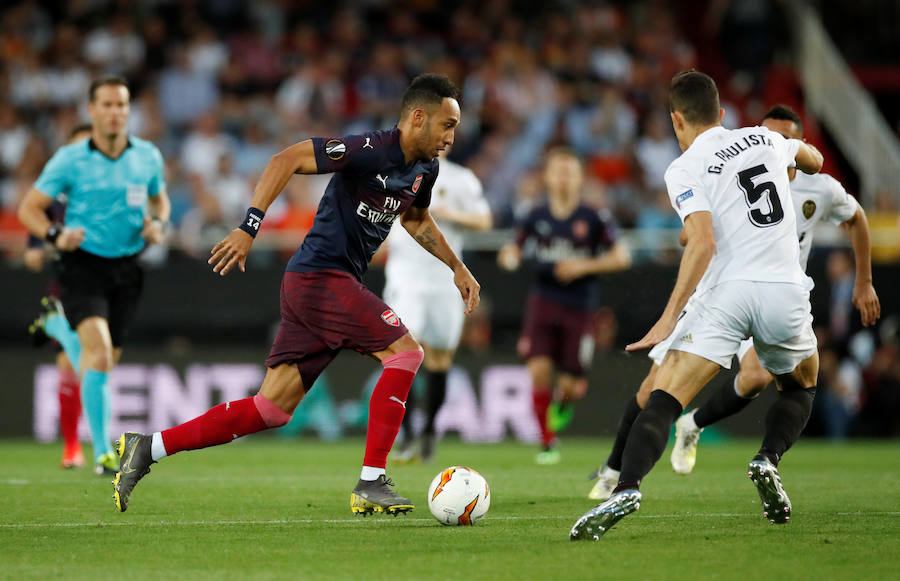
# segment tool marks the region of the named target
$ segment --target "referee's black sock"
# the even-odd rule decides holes
[[[637,487],[661,456],[667,443],[672,425],[684,409],[679,401],[671,395],[661,390],[653,390],[645,407],[637,417],[633,424],[625,446],[619,483],[614,492]]]
[[[748,398],[740,396],[737,391],[737,376],[733,384],[725,383],[716,390],[710,399],[703,404],[693,416],[697,427],[702,428],[735,414],[744,409],[756,397]]]
[[[629,399],[624,409],[617,428],[616,436],[611,453],[606,461],[606,465],[611,469],[621,471],[622,465],[622,457],[629,434],[636,419],[642,410],[637,401],[637,395]]]
[[[799,437],[807,422],[811,413],[816,390],[816,386],[805,389],[786,389],[780,392],[777,399],[770,408],[765,419],[766,431],[759,453],[769,459],[773,464],[777,466],[781,458]]]
[[[426,381],[426,421],[423,434],[430,435],[435,435],[435,420],[438,413],[445,400],[447,384],[447,378],[448,372],[444,370],[442,371],[428,371]]]

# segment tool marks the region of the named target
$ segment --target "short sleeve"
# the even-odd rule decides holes
[[[390,144],[385,142],[383,134],[377,133],[353,135],[338,138],[322,137],[315,137],[311,139],[316,160],[318,173],[322,174],[326,173],[345,172],[359,173],[378,170]]]
[[[831,206],[826,217],[833,224],[838,225],[852,218],[855,214],[859,206],[858,202],[844,188],[839,181],[828,175],[822,174],[823,181],[825,181],[830,196]]]
[[[439,166],[438,162],[434,162],[432,171],[428,172],[427,176],[423,178],[423,182],[417,192],[414,200],[412,206],[419,208],[426,208],[430,206],[431,202],[433,188],[439,172]]]
[[[796,139],[787,139],[777,132],[769,130],[769,135],[772,141],[774,147],[779,156],[779,159],[784,163],[785,167],[796,167],[796,156],[803,141]]]
[[[697,180],[690,175],[683,167],[671,165],[665,174],[665,181],[671,204],[683,222],[687,216],[695,212],[706,211],[712,211],[705,193]]]
[[[72,168],[69,163],[70,156],[66,147],[58,150],[46,164],[34,185],[35,189],[57,200],[61,194],[68,193],[71,187],[71,180]]]
[[[165,172],[165,165],[163,157],[158,148],[157,149],[154,145],[151,150],[152,163],[154,166],[155,170],[148,186],[148,194],[152,196],[156,196],[166,189]]]

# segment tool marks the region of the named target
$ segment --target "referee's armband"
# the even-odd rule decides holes
[[[265,215],[265,212],[255,207],[250,207],[247,211],[245,218],[238,228],[249,234],[251,237],[255,238],[258,232],[260,226]]]

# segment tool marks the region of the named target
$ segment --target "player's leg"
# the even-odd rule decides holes
[[[110,419],[110,397],[108,381],[114,363],[112,339],[106,318],[99,316],[90,316],[81,321],[76,328],[82,347],[82,370],[81,397],[85,415],[90,427],[95,463],[95,470],[98,474],[107,473],[115,473],[116,461],[110,441],[109,427]]]
[[[559,370],[554,398],[548,409],[548,421],[550,429],[556,434],[565,429],[574,416],[575,402],[583,398],[588,388],[586,373],[592,363],[594,351],[594,335],[595,317],[593,313],[569,308],[560,309],[558,345],[555,362]]]
[[[71,365],[77,374],[80,368],[81,346],[77,333],[70,325],[67,319],[62,305],[56,297],[51,295],[41,298],[41,314],[32,324],[29,328],[29,332],[34,342],[40,342],[39,335],[54,339],[58,342],[65,352]]]
[[[629,399],[618,423],[616,435],[611,452],[603,464],[591,477],[599,478],[587,496],[591,499],[596,500],[604,500],[609,497],[618,482],[621,470],[622,457],[629,433],[634,422],[641,411],[645,406],[655,383],[659,365],[654,361],[647,375],[642,382],[637,393]]]
[[[769,306],[754,324],[754,340],[761,365],[776,377],[778,397],[768,410],[765,420],[765,433],[761,448],[748,467],[748,475],[755,484],[763,506],[764,516],[773,523],[784,524],[790,519],[791,503],[782,486],[778,465],[783,455],[799,437],[809,418],[815,395],[819,364],[815,334],[812,329],[808,291],[799,285],[760,285],[760,302]]]
[[[531,378],[533,389],[532,393],[534,414],[540,429],[542,450],[535,459],[538,464],[554,464],[559,462],[559,453],[556,449],[556,434],[551,429],[547,420],[547,412],[552,400],[551,380],[553,369],[553,365],[551,357],[547,355],[537,355],[529,358],[526,362],[526,367]]]
[[[65,468],[80,467],[84,465],[84,458],[78,436],[78,421],[81,413],[80,382],[77,374],[63,351],[59,351],[56,356],[56,364],[59,375],[58,393],[60,408],[60,431],[64,445],[61,466]]]
[[[657,388],[652,391],[644,410],[640,412],[631,429],[624,452],[620,480],[609,499],[584,514],[575,524],[570,533],[570,540],[596,540],[625,516],[639,509],[641,500],[640,483],[662,454],[667,442],[672,425],[684,408],[719,370],[719,364],[693,353],[671,350],[657,375]]]
[[[406,409],[406,401],[416,373],[424,357],[421,346],[407,333],[383,350],[371,353],[382,362],[384,369],[370,397],[365,453],[359,481],[351,494],[351,512],[364,515],[374,512],[385,512],[391,514],[407,512],[414,508],[412,501],[391,491],[392,481],[387,479],[385,471],[386,461],[400,428]]]
[[[436,417],[446,398],[447,378],[449,370],[452,365],[455,349],[445,349],[423,344],[424,354],[424,366],[426,370],[426,400],[425,409],[426,417],[422,435],[421,456],[423,461],[427,462],[433,459],[436,436]]]
[[[289,421],[294,410],[305,394],[301,366],[291,363],[282,363],[268,370],[259,391],[255,396],[219,404],[200,416],[172,428],[149,435],[126,433],[121,435],[117,445],[120,467],[114,482],[114,496],[118,510],[123,512],[127,509],[131,494],[138,481],[150,471],[150,466],[162,458],[183,451],[199,449],[228,443],[237,438],[271,428],[283,426]]]

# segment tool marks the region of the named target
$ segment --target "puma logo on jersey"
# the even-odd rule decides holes
[[[386,189],[386,182],[387,176],[382,177],[379,172],[379,174],[376,174],[376,179],[378,179],[382,184],[385,189]]]
[[[389,399],[398,403],[405,409],[406,407],[406,402],[401,400],[395,396],[390,396]]]
[[[362,147],[363,149],[368,147],[369,148],[374,149],[374,146],[371,145],[370,140],[371,138],[366,136],[364,145]]]

